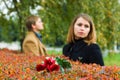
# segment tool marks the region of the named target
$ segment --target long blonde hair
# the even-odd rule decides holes
[[[78,15],[73,19],[73,20],[69,28],[67,36],[67,43],[69,43],[74,42],[75,38],[74,31],[74,25],[78,18],[82,17],[83,18],[89,22],[90,26],[90,31],[88,35],[84,40],[85,42],[89,44],[97,42],[96,41],[96,33],[94,25],[92,18],[88,15],[83,13],[82,13]]]

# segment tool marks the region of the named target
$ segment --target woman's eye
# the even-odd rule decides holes
[[[78,26],[82,26],[81,22],[80,24],[79,22]]]
[[[89,26],[87,25],[85,25],[85,28],[89,28]]]

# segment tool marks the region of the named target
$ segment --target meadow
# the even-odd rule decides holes
[[[113,53],[111,54],[107,55],[109,56],[104,57],[104,59],[105,65],[109,66],[113,65],[111,66],[115,65],[120,66],[120,53],[115,54],[117,53]]]

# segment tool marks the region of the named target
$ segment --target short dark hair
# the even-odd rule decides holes
[[[39,16],[32,15],[30,16],[26,19],[26,26],[29,32],[30,31],[32,30],[32,23],[34,26],[36,22],[39,18]]]

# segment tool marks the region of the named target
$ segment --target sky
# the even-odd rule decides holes
[[[0,12],[2,12],[2,13],[7,15],[5,16],[8,20],[10,16],[11,16],[15,17],[17,13],[15,12],[13,12],[8,15],[7,16],[8,10],[3,0],[0,0]],[[38,10],[42,9],[41,8],[41,6],[38,6],[34,9],[30,9],[31,14],[37,14]],[[6,0],[6,2],[7,6],[11,8],[15,6],[12,5],[12,0]],[[20,0],[16,0],[18,1]],[[1,15],[1,14],[0,13],[0,15]]]

